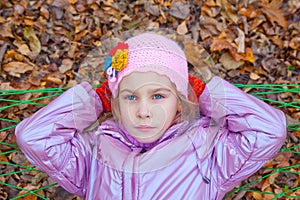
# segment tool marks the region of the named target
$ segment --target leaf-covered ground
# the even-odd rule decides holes
[[[300,83],[300,0],[281,1],[281,0],[202,0],[187,1],[183,0],[171,1],[163,0],[141,1],[59,0],[1,0],[0,5],[0,90],[29,90],[47,88],[71,86],[85,79],[93,84],[98,84],[102,81],[101,76],[104,57],[114,42],[146,30],[160,32],[182,43],[190,63],[201,72],[203,78],[208,81],[216,74],[234,83],[253,84],[259,83],[267,84]],[[0,177],[1,182],[16,184],[20,181],[19,187],[30,189],[35,189],[52,183],[48,177],[37,171],[32,171],[28,174]],[[300,179],[299,175],[283,174],[275,174],[266,181],[257,183],[253,188],[259,188],[263,191],[273,191],[299,184]],[[18,121],[32,114],[38,107],[25,104],[0,111],[0,117]],[[295,157],[290,153],[283,153],[267,164],[271,167],[278,166],[285,167],[299,162],[299,157]],[[77,198],[56,186],[43,191],[43,195],[52,199],[68,199]],[[0,155],[0,160],[31,166],[20,152],[15,152],[11,154]],[[273,198],[265,194],[240,192],[229,197],[229,199],[264,199]],[[300,116],[299,107],[283,109],[288,119],[289,124],[299,124]],[[281,95],[271,94],[265,97],[280,101],[292,101],[299,100],[299,94],[289,93]],[[0,186],[0,196],[7,197],[13,197],[20,194],[19,190]],[[291,131],[287,139],[286,146],[296,145],[299,141],[300,135],[299,131]],[[0,141],[15,143],[12,129],[0,132]],[[22,100],[41,97],[42,93],[28,93],[13,97]],[[15,170],[5,166],[0,166],[1,173]],[[268,172],[261,171],[247,180],[255,179]],[[12,122],[0,121],[1,128],[10,126]],[[6,146],[0,146],[0,152],[11,150]],[[48,103],[51,99],[44,99],[42,103]],[[293,195],[300,195],[300,191],[296,190]],[[38,199],[33,194],[29,199]],[[7,106],[5,102],[0,106]]]

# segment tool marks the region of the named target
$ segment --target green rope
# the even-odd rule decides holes
[[[10,165],[10,166],[22,168],[38,172],[42,172],[40,170],[36,170],[35,167],[36,166],[32,166],[30,167],[21,165],[8,162],[0,161],[1,164],[6,165]],[[3,175],[5,175],[4,173]]]
[[[300,130],[300,124],[291,124],[293,125],[289,125],[288,124],[287,129],[294,131],[292,130]]]
[[[50,93],[54,92],[57,93],[61,93],[68,89],[69,88],[71,87],[65,87],[63,88],[47,88],[31,90],[0,90],[0,95],[15,95],[19,94],[34,93]]]
[[[264,101],[277,108],[285,108],[300,109],[300,101],[296,100],[290,101],[289,95],[294,94],[300,94],[300,84],[236,84],[234,85],[244,90],[248,89],[250,94]],[[47,88],[31,90],[0,90],[0,111],[2,111],[23,105],[42,107],[47,104],[42,100],[50,100],[60,95],[71,87],[65,87],[63,88]],[[271,172],[254,180],[237,187],[227,194],[226,197],[240,191],[253,192],[265,195],[274,195],[273,199],[280,198],[287,198],[300,199],[298,196],[290,195],[294,192],[298,190],[300,186],[298,186],[291,188],[286,187],[282,188],[282,192],[277,194],[267,191],[262,191],[251,189],[248,187],[263,180],[276,173],[288,173],[298,175],[300,174],[299,170],[293,170],[299,168],[300,164],[294,164],[289,166],[280,168],[264,167],[262,168]],[[25,166],[14,163],[11,161],[5,162],[0,160],[0,165],[7,165],[15,168],[15,170],[0,174],[0,177],[7,177],[13,175],[25,173],[32,171],[41,172],[33,166]],[[47,185],[35,190],[28,190],[15,185],[9,184],[1,181],[0,184],[9,187],[25,192],[24,194],[11,198],[14,200],[24,197],[30,194],[35,195],[41,199],[47,199],[36,192],[55,186],[56,184]],[[10,119],[5,116],[1,116],[0,120],[7,123],[6,127],[1,127],[0,132],[4,132],[13,129],[19,122],[18,120]],[[0,151],[0,156],[6,156],[18,151],[19,151],[17,144],[10,144],[0,140],[0,145],[4,145],[10,148],[5,152]],[[279,153],[287,152],[296,155],[300,154],[297,148],[300,148],[300,144],[296,144],[290,147],[282,147]],[[300,130],[300,123],[290,125],[286,126],[289,131],[296,131]],[[25,100],[20,99],[19,95],[23,95],[28,93],[35,94],[39,97],[32,96],[32,98]],[[288,95],[281,100],[271,99],[272,95],[279,94],[279,95],[284,93]],[[93,88],[98,87],[98,85],[94,85]]]
[[[4,182],[0,182],[0,184],[11,187],[17,189],[26,191],[27,192],[23,194],[16,197],[9,199],[11,200],[15,200],[26,196],[30,194],[36,195],[37,196],[41,198],[41,199],[48,200],[48,199],[44,197],[37,193],[36,192],[46,189],[48,189],[49,188],[57,185],[57,183],[52,184],[45,186],[42,187],[38,189],[32,190],[30,190],[13,185],[9,184],[8,184]]]
[[[1,145],[4,145],[12,147],[16,147],[18,145],[14,144],[11,144],[3,142],[0,142]],[[0,162],[1,162],[1,161],[0,160]]]

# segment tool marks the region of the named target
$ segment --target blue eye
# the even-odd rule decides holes
[[[153,94],[153,99],[160,99],[164,98],[164,96],[160,94],[155,94],[154,96]]]
[[[137,99],[136,98],[134,95],[133,95],[128,95],[127,97],[126,95],[126,100],[132,101]]]

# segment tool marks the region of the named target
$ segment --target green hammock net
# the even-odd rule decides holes
[[[39,171],[27,161],[22,162],[13,159],[21,153],[22,154],[15,143],[14,136],[14,128],[22,118],[28,116],[33,113],[27,111],[28,109],[37,110],[41,107],[46,105],[54,98],[59,95],[68,88],[45,88],[47,89],[27,90],[0,90],[0,172],[0,199],[49,199],[44,192],[54,187],[58,187],[56,183],[39,184],[40,180],[44,179],[47,175]],[[299,152],[300,146],[299,142],[300,123],[291,117],[287,127],[289,134],[287,141],[278,154],[277,158],[286,158],[288,154],[288,160],[280,159],[268,162],[260,171],[244,181],[228,194],[224,199],[232,199],[239,195],[243,196],[249,194],[251,198],[256,199],[262,198],[269,199],[299,199],[300,187],[298,181],[300,178],[300,157]],[[293,113],[299,113],[300,107],[299,92],[300,94],[300,84],[256,84],[252,85],[246,84],[234,84],[238,87],[273,106],[284,111],[289,116],[293,116]],[[15,196],[6,195],[9,190],[17,191]],[[29,174],[34,174],[34,179],[23,178]],[[15,117],[19,114],[22,117]],[[277,162],[280,165],[273,165]],[[283,165],[284,161],[288,164]],[[280,179],[278,183],[275,182]]]

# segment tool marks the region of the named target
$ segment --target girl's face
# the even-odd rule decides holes
[[[134,72],[123,78],[119,85],[119,97],[120,121],[128,132],[130,134],[138,141],[144,143],[150,143],[159,139],[172,124],[175,118],[177,113],[180,109],[180,104],[176,94],[176,90],[175,87],[166,76],[163,76],[153,72]]]

